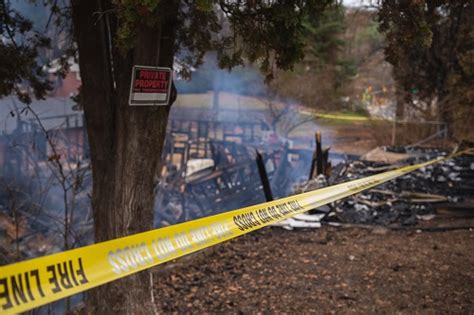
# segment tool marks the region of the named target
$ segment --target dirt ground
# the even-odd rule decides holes
[[[287,231],[279,228],[265,228],[202,252],[165,265],[155,270],[155,296],[158,309],[161,313],[248,314],[314,313],[325,314],[474,314],[474,229],[468,229],[428,232],[423,228],[446,226],[474,226],[471,212],[471,219],[442,217],[404,230],[391,230],[380,227],[337,227],[324,226],[320,229]],[[363,154],[378,145],[390,143],[390,130],[380,130],[372,125],[346,125],[326,126],[322,133],[332,140],[331,151],[355,154]]]
[[[330,136],[333,142],[331,145],[331,151],[336,152],[349,154],[362,155],[381,144],[389,144],[390,140],[385,139],[382,134],[369,125],[357,124],[347,126],[333,126],[330,130]]]
[[[158,309],[161,313],[209,313],[213,314],[232,313],[251,314],[284,313],[395,314],[474,314],[474,230],[457,230],[445,232],[395,231],[379,228],[338,228],[326,226],[321,229],[288,231],[273,227],[260,230],[158,268],[155,274],[155,293]],[[462,225],[474,226],[474,219],[461,221]]]
[[[390,130],[377,128],[368,122],[362,123],[347,123],[332,124],[322,121],[316,129],[322,132],[323,146],[330,146],[332,152],[361,155],[380,145],[385,145],[390,144]],[[315,129],[304,125],[303,124],[297,132],[296,138],[302,138],[310,141],[314,141],[314,133],[308,130]]]

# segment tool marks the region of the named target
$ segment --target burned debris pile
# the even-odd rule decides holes
[[[378,148],[362,157],[335,153],[322,146],[322,134],[297,140],[282,138],[264,124],[257,112],[242,120],[223,122],[194,111],[182,117],[176,117],[170,123],[162,158],[162,169],[156,188],[154,227],[170,225],[312,190],[368,176],[393,169],[405,164],[416,163],[448,154],[444,150],[412,147],[392,147]],[[68,128],[61,129],[60,151],[66,164],[58,164],[66,189],[61,190],[58,183],[53,185],[55,169],[50,167],[55,157],[47,154],[38,158],[29,150],[0,160],[5,171],[0,180],[0,263],[48,254],[67,248],[72,248],[93,242],[93,223],[90,202],[91,180],[87,149],[81,128],[73,124],[75,133]],[[472,215],[474,188],[474,155],[465,155],[432,165],[356,195],[282,222],[277,225],[287,228],[318,228],[325,222],[333,224],[338,223],[392,225],[413,225],[422,220],[429,220],[435,215],[454,211]],[[36,136],[31,130],[38,130],[22,123],[15,131],[16,139]]]
[[[35,177],[25,186],[26,180],[5,182],[1,180],[0,185],[4,189],[0,191],[0,264],[5,264],[24,259],[32,258],[50,254],[69,248],[73,248],[90,244],[94,242],[93,233],[92,215],[89,203],[89,191],[79,186],[74,193],[68,192],[67,203],[64,203],[62,192],[55,186],[44,186],[44,182]],[[86,186],[90,185],[89,179],[84,178],[87,182]]]
[[[330,152],[330,148],[322,146],[321,134],[317,133],[314,139],[315,151],[284,141],[269,143],[255,137],[253,133],[237,129],[225,132],[226,138],[216,140],[198,136],[201,129],[198,124],[195,131],[191,126],[187,131],[174,132],[172,141],[167,142],[167,158],[158,193],[155,223],[159,226],[172,224],[287,196],[372,175],[397,168],[402,165],[413,164],[449,154],[441,149],[414,147],[385,147],[377,148],[362,157],[341,155]],[[465,208],[470,206],[473,191],[474,159],[473,155],[465,155],[432,165],[364,192],[313,211],[308,215],[301,215],[277,225],[289,228],[321,227],[321,222],[390,225],[413,225],[422,220],[429,220],[442,209]]]
[[[155,224],[161,226],[172,224],[210,215],[243,206],[265,201],[261,192],[262,188],[258,179],[257,165],[255,161],[255,150],[247,146],[225,141],[214,141],[202,142],[200,146],[196,146],[194,142],[184,141],[174,141],[171,148],[166,152],[172,152],[163,169],[164,174],[159,183],[156,201]],[[180,156],[178,164],[170,159]]]
[[[472,197],[474,193],[474,155],[463,155],[458,157],[427,166],[419,170],[342,200],[334,203],[324,220],[331,222],[336,222],[360,224],[399,225],[413,225],[422,220],[431,220],[436,214],[457,209],[472,209],[474,201]],[[416,148],[394,148],[388,147],[383,150],[392,153],[405,154],[409,156],[399,164],[386,164],[388,163],[362,160],[341,163],[334,167],[330,176],[326,177],[322,175],[297,187],[297,192],[307,191],[327,185],[331,185],[369,176],[396,168],[403,164],[413,164],[447,155],[447,152],[438,149]]]

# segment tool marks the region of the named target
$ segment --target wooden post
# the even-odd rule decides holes
[[[316,176],[324,173],[324,160],[322,146],[321,136],[321,132],[317,131],[315,134],[315,138],[316,148],[312,158],[310,171],[309,175],[308,180],[310,180]],[[316,170],[316,175],[315,173]]]
[[[322,132],[318,131],[316,133],[316,165],[317,163],[316,171],[316,175],[318,175],[323,174],[324,170],[323,168],[324,164],[323,157],[322,143],[321,138],[321,133]]]
[[[260,177],[264,192],[266,201],[272,201],[273,199],[271,188],[263,160],[262,155],[258,152],[260,151],[256,150],[256,160],[259,172]]]
[[[311,164],[308,180],[311,180],[313,177],[316,164],[316,152],[314,152],[311,160]]]

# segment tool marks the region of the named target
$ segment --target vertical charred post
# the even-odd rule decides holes
[[[316,171],[316,175],[319,175],[324,173],[324,158],[323,154],[321,137],[321,133],[322,132],[318,131],[316,133],[315,139],[316,137],[316,165],[317,163]]]
[[[270,184],[268,178],[268,176],[266,171],[264,162],[262,156],[259,152],[260,151],[256,150],[256,162],[258,167],[260,179],[262,184],[265,196],[266,201],[272,201],[273,197]]]

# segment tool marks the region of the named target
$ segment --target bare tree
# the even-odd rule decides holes
[[[309,112],[307,113],[302,113],[296,108],[297,104],[290,104],[279,99],[272,92],[268,92],[266,96],[259,98],[261,102],[265,104],[267,109],[267,112],[263,121],[273,132],[285,138],[289,137],[292,131],[304,124],[315,120],[315,116]]]

